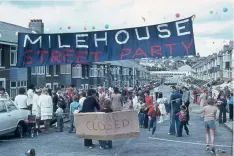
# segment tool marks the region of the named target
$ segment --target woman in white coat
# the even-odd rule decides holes
[[[38,132],[41,132],[40,127],[40,119],[41,115],[40,112],[40,108],[38,104],[38,101],[40,96],[42,92],[42,90],[40,89],[36,89],[35,93],[33,97],[33,102],[32,111],[32,115],[36,115],[36,120],[38,128]]]
[[[44,122],[45,129],[45,133],[48,133],[49,131],[50,122],[53,116],[53,106],[52,97],[49,95],[48,88],[44,88],[42,92],[42,96],[41,94],[38,101],[38,104],[40,108],[41,120],[45,121]]]

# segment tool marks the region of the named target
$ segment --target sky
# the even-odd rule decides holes
[[[196,51],[202,56],[207,56],[217,52],[222,49],[223,45],[228,44],[230,40],[233,40],[234,23],[233,16],[233,4],[232,0],[87,0],[61,1],[57,0],[51,1],[46,0],[36,1],[37,0],[20,1],[0,0],[0,20],[5,22],[27,27],[30,19],[42,19],[44,23],[46,33],[77,32],[85,31],[84,27],[91,31],[93,26],[95,26],[95,30],[105,30],[105,25],[108,24],[111,29],[118,29],[123,28],[143,26],[163,23],[177,20],[195,15],[194,23],[193,27],[194,31]],[[225,7],[229,10],[226,12],[222,11]],[[176,13],[180,13],[180,17],[176,18]],[[141,18],[144,17],[145,21]],[[69,26],[72,29],[68,29]]]

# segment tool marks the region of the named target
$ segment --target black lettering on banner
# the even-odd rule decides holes
[[[106,130],[111,130],[112,129],[112,125],[108,123],[106,125]]]
[[[122,128],[120,126],[120,122],[117,120],[114,121],[115,125],[115,128]]]
[[[123,122],[123,128],[129,126],[129,122],[130,123],[128,120],[124,119]]]
[[[93,122],[93,130],[98,130],[97,126],[96,128],[95,126],[95,122]]]
[[[88,126],[90,122],[91,124],[91,121],[88,121],[86,124],[87,129],[92,130],[92,129],[88,127],[90,126]]]
[[[94,116],[94,120],[100,120],[99,116],[96,114]]]
[[[115,114],[112,114],[112,118],[113,120],[117,120],[118,116],[117,113],[113,113]]]
[[[111,122],[112,121],[111,114],[107,114],[106,118],[107,122]]]
[[[105,125],[103,124],[105,123],[99,122],[98,123],[98,129],[101,130],[101,131],[106,129]]]

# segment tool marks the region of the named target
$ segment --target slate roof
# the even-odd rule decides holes
[[[16,32],[33,33],[32,30],[32,29],[27,28],[12,24],[0,21],[0,42],[15,43],[19,42],[18,41],[18,35],[17,37]]]

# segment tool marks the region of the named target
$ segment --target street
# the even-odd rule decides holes
[[[188,137],[184,132],[182,138],[178,138],[174,136],[168,136],[169,120],[163,123],[157,124],[156,137],[152,138],[146,129],[141,129],[141,135],[135,138],[119,140],[113,141],[113,149],[109,150],[103,150],[99,148],[97,140],[93,142],[98,146],[92,149],[88,149],[83,146],[83,140],[75,135],[75,133],[68,133],[68,124],[65,124],[65,131],[61,133],[55,132],[55,130],[49,134],[41,134],[34,138],[24,138],[20,139],[16,138],[12,138],[8,139],[4,138],[0,142],[0,151],[2,156],[24,156],[24,152],[34,147],[37,156],[80,156],[78,155],[87,156],[96,156],[100,155],[107,156],[156,156],[207,156],[212,155],[204,149],[206,148],[205,141],[205,129],[203,123],[198,115],[192,114],[189,127],[190,133]],[[232,134],[225,127],[217,125],[217,131],[215,141],[216,149],[221,149],[227,151],[227,156],[231,155],[232,138]],[[170,90],[168,86],[164,86],[162,91],[168,98]]]

